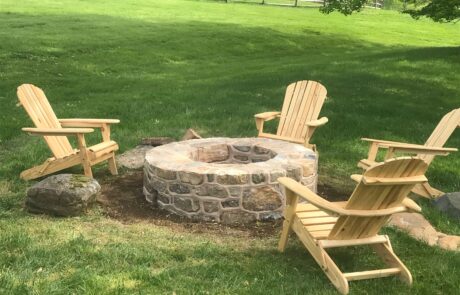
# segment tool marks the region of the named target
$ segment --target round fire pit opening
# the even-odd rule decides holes
[[[240,139],[222,138],[208,138],[176,142],[157,147],[146,153],[144,171],[144,194],[147,201],[158,204],[158,206],[171,212],[197,220],[212,221],[230,224],[246,223],[258,220],[280,219],[285,203],[284,193],[277,181],[278,177],[287,176],[301,182],[312,190],[316,192],[317,177],[317,156],[315,152],[300,145],[277,140],[258,138],[244,138]]]

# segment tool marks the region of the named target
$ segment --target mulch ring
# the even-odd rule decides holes
[[[101,186],[101,193],[97,200],[102,207],[105,213],[110,217],[126,224],[145,222],[160,226],[166,226],[174,230],[183,231],[194,233],[207,233],[224,235],[258,237],[270,237],[279,235],[281,228],[282,220],[267,222],[260,222],[238,225],[225,225],[216,223],[192,221],[190,219],[179,216],[158,208],[146,201],[142,191],[143,183],[143,171],[132,171],[119,176],[105,179],[100,182]],[[317,188],[321,195],[326,194],[336,199],[339,194],[329,187],[322,186]]]

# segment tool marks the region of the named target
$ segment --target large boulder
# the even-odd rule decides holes
[[[437,199],[433,201],[435,207],[439,209],[440,211],[445,213],[454,218],[460,219],[460,192],[455,192],[451,193],[448,193],[443,195]]]
[[[51,176],[33,185],[27,192],[27,198],[25,204],[28,211],[32,213],[46,214],[58,216],[77,216],[83,214],[91,203],[95,202],[97,194],[101,188],[98,182],[94,179],[82,175],[64,174]]]

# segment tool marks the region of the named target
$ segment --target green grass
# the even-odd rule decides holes
[[[359,171],[355,164],[367,153],[367,144],[360,141],[361,136],[423,143],[444,113],[460,105],[460,24],[437,24],[427,20],[416,21],[398,12],[369,10],[347,17],[338,14],[322,15],[317,10],[199,1],[160,0],[156,1],[100,1],[2,0],[0,4],[0,252],[0,293],[31,294],[107,293],[226,294],[334,293],[334,289],[311,258],[297,242],[292,242],[285,255],[276,253],[276,237],[254,238],[192,234],[146,224],[123,225],[97,213],[85,218],[57,219],[29,215],[20,210],[27,184],[17,178],[21,170],[44,161],[49,151],[41,140],[21,133],[19,128],[32,125],[23,109],[16,107],[15,88],[22,83],[33,83],[43,88],[59,117],[112,117],[121,119],[122,123],[113,128],[113,136],[125,151],[134,146],[144,136],[167,136],[180,137],[186,128],[193,127],[206,136],[256,136],[253,113],[280,109],[286,85],[299,79],[319,80],[327,87],[329,98],[322,111],[331,121],[316,132],[313,140],[321,151],[320,168],[321,181],[347,192],[353,186],[348,176]],[[351,290],[356,293],[377,294],[386,289],[390,293],[454,294],[460,286],[460,256],[419,243],[396,231],[388,229],[387,233],[393,238],[395,250],[413,271],[415,286],[410,290],[395,279],[389,279],[352,283]],[[460,191],[460,158],[458,153],[436,159],[427,174],[434,186],[446,191]],[[443,231],[459,234],[459,225],[424,204],[429,218]],[[357,265],[356,260],[350,259],[346,250],[335,253],[346,269]],[[460,138],[457,130],[447,145],[458,148]],[[365,262],[374,262],[366,252],[353,250]]]

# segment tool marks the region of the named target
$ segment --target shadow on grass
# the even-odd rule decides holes
[[[365,155],[367,146],[358,140],[364,136],[423,143],[442,115],[451,109],[458,107],[458,75],[454,73],[460,61],[458,48],[425,48],[389,47],[357,40],[338,34],[328,34],[311,30],[288,33],[266,28],[207,22],[154,22],[95,15],[34,15],[2,13],[0,24],[10,33],[2,38],[0,61],[5,74],[0,87],[3,116],[0,117],[2,146],[10,151],[0,154],[1,161],[12,163],[0,169],[9,179],[15,179],[20,171],[46,158],[48,150],[32,138],[19,140],[24,146],[18,154],[8,148],[20,132],[19,128],[31,125],[23,110],[15,107],[15,88],[23,82],[35,83],[44,89],[59,117],[119,117],[123,123],[113,128],[113,137],[120,142],[122,150],[132,147],[143,136],[179,136],[187,127],[194,127],[206,136],[256,136],[252,115],[257,112],[280,109],[286,84],[296,80],[309,79],[321,81],[328,89],[329,99],[322,112],[331,122],[316,133],[314,140],[322,153],[322,166],[331,177],[342,178],[355,171],[355,163]],[[459,189],[454,174],[438,180],[441,185],[448,188]],[[459,145],[460,139],[453,137],[451,146]],[[449,157],[453,164],[460,164],[458,157]]]

